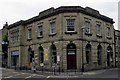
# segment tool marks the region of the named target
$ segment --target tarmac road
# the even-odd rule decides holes
[[[118,80],[119,75],[118,74],[118,70],[119,72],[118,68],[114,68],[110,69],[100,70],[85,72],[83,74],[75,72],[64,73],[53,75],[53,73],[49,73],[45,72],[47,73],[44,72],[44,74],[40,72],[36,71],[38,72],[34,73],[31,71],[17,71],[13,69],[9,69],[3,68],[2,71],[2,80],[105,80],[103,79],[108,80],[106,79],[111,80]]]

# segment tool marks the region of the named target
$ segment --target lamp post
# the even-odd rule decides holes
[[[82,70],[80,71],[84,72],[84,60],[83,47],[83,40],[84,34],[84,30],[86,27],[87,26],[83,26],[82,29]]]
[[[2,61],[4,65],[2,66],[6,67],[7,65],[7,57],[8,45],[8,41],[2,41],[2,48],[3,56],[2,57],[3,61]]]

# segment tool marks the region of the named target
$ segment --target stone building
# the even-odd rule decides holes
[[[2,66],[2,30],[0,28],[0,66]]]
[[[3,29],[1,31],[1,36],[2,34],[1,40],[2,54],[2,67],[7,67],[8,57],[8,32],[7,28],[8,26],[7,21],[5,25],[4,23]]]
[[[118,64],[118,63],[120,60],[120,31],[119,30],[115,30],[115,48],[116,60],[115,58],[116,64],[115,62],[116,66],[118,66],[120,66],[120,65],[119,65],[120,63]]]
[[[65,70],[75,70],[79,71],[82,69],[86,70],[97,69],[105,68],[114,66],[115,64],[115,58],[114,37],[114,28],[113,23],[114,23],[113,19],[110,18],[103,15],[99,13],[100,12],[89,7],[84,8],[79,6],[62,6],[55,9],[53,7],[49,9],[45,10],[41,12],[36,16],[27,20],[22,20],[14,23],[8,26],[9,45],[8,52],[8,66],[11,67],[17,66],[18,67],[24,67],[31,68],[33,62],[35,61],[37,69],[41,69],[41,67],[44,67],[44,69],[50,70],[54,67],[58,68],[59,66],[61,70],[67,71]]]

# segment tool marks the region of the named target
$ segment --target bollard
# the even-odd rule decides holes
[[[55,62],[52,66],[53,70],[53,75],[56,75],[56,71],[55,73],[56,70],[55,70],[57,66],[56,67],[56,63]]]
[[[60,65],[59,67],[59,75],[60,73]]]
[[[35,74],[36,70],[36,67],[35,66],[33,68]]]
[[[43,65],[42,67],[42,75],[43,73]]]

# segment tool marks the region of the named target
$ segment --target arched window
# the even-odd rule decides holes
[[[29,46],[28,51],[28,60],[30,64],[33,60],[34,58],[34,51],[32,51],[32,50]]]
[[[101,45],[98,45],[97,50],[97,57],[98,65],[101,65],[102,63],[102,49]]]
[[[113,55],[112,48],[113,47],[109,46],[107,48],[107,65],[110,66],[110,64],[113,60]]]
[[[56,47],[53,43],[50,48],[51,52],[52,61],[53,63],[57,63],[57,52]]]
[[[76,69],[76,45],[72,43],[69,43],[67,46],[67,69]]]
[[[92,45],[88,44],[86,46],[86,63],[89,64],[91,59],[91,46]]]
[[[39,57],[40,63],[43,63],[44,61],[44,51],[42,46],[40,46],[39,49]]]

